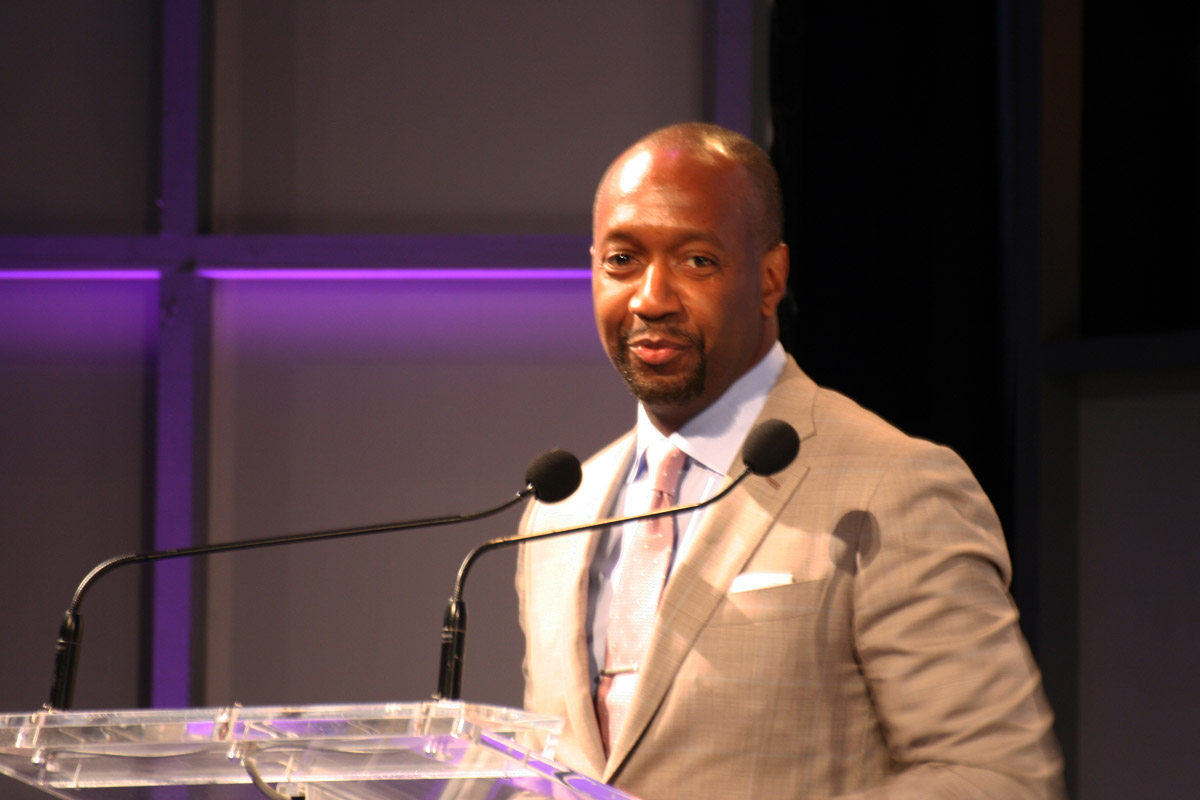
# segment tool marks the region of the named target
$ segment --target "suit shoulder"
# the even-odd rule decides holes
[[[969,483],[975,480],[970,468],[955,451],[944,445],[911,435],[839,392],[818,387],[813,400],[813,436],[802,443],[802,450],[817,461],[831,459],[847,467],[857,462],[888,471],[892,469],[921,472],[931,470],[946,475],[958,475]]]
[[[796,428],[806,448],[830,445],[845,453],[860,449],[869,450],[880,456],[938,447],[933,443],[911,436],[842,393],[819,385],[790,358],[769,397],[762,418],[776,417],[786,420]]]

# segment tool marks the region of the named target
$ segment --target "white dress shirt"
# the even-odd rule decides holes
[[[728,472],[787,360],[782,347],[778,341],[760,361],[726,390],[714,403],[667,438],[688,456],[674,505],[692,504],[712,496],[726,484]],[[590,567],[588,622],[590,663],[593,688],[606,657],[606,641],[613,587],[620,577],[622,540],[624,526],[610,528],[603,533]],[[651,422],[644,408],[639,403],[636,443],[628,474],[608,514],[613,517],[630,515],[645,510],[631,506],[644,493],[630,490],[648,481],[645,459],[646,449],[653,440],[665,438]],[[675,515],[676,537],[668,578],[691,543],[706,509]]]

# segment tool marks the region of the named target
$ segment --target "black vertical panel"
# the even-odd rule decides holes
[[[788,216],[786,235],[792,251],[793,319],[785,319],[785,344],[815,381],[842,391],[912,434],[949,444],[965,457],[1005,517],[1010,493],[1003,438],[1002,287],[998,255],[995,24],[992,4],[895,4],[821,1],[776,5],[772,28],[773,157],[780,168]]]
[[[1200,8],[1194,3],[1149,3],[1124,5],[1088,3],[1084,10],[1083,144],[1081,326],[1085,335],[1136,334],[1200,329]]]

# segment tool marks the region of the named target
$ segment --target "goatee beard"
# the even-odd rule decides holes
[[[655,374],[655,367],[645,364],[634,366],[628,344],[631,337],[631,332],[621,332],[612,360],[636,398],[647,406],[679,406],[694,400],[703,393],[706,381],[707,366],[703,338],[672,329],[663,331],[673,338],[687,341],[698,353],[698,361],[693,369],[681,375],[665,376]]]

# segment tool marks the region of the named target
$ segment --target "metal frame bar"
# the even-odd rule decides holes
[[[176,257],[164,270],[159,285],[159,321],[154,368],[155,401],[152,545],[156,551],[198,545],[206,530],[208,397],[209,393],[210,285],[193,274],[190,261]],[[157,201],[160,241],[189,240],[199,234],[199,168],[208,4],[202,0],[164,0],[161,11],[161,95],[159,193]],[[154,707],[189,707],[200,701],[201,633],[202,565],[183,562],[154,565],[149,594],[143,601],[143,651],[148,661],[143,701]]]

